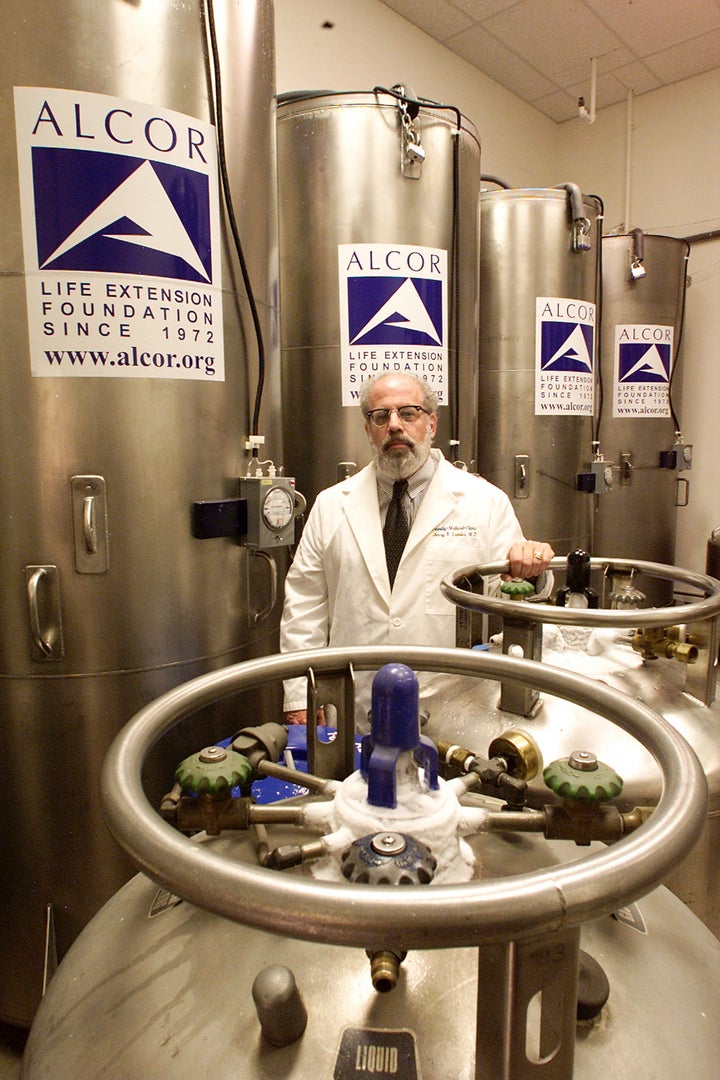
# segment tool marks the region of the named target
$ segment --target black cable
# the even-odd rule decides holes
[[[685,318],[687,287],[687,267],[690,251],[690,244],[685,239],[686,251],[683,267],[683,284],[677,337],[674,343],[674,353],[668,385],[668,402],[677,437],[681,434],[679,421],[674,408],[672,397],[672,386],[678,364],[679,354],[683,336]]]
[[[413,98],[405,96],[397,90],[380,86],[375,86],[372,92],[376,94],[379,93],[385,93],[401,101],[414,102],[420,105],[440,110],[451,111],[455,115],[456,121],[456,127],[459,133],[462,128],[462,118],[461,113],[458,107],[437,102],[430,99],[422,98]]]
[[[454,402],[450,402],[451,406],[451,437],[454,443],[452,450],[452,460],[457,462],[459,442],[460,384],[460,318],[461,314],[460,291],[460,259],[459,246],[460,234],[459,219],[460,197],[460,135],[453,136],[452,219],[451,281],[453,292],[453,319],[451,352],[454,352],[454,371],[453,390]]]
[[[602,231],[604,219],[604,204],[601,197],[595,195],[590,197],[596,199],[600,209],[596,219],[598,232],[596,266],[596,334],[597,390],[598,398],[597,417],[593,416],[592,435],[592,440],[595,447],[599,450],[600,429],[604,400],[604,388],[602,370],[602,319],[603,313],[602,246],[603,236]]]
[[[234,209],[227,166],[223,113],[221,75],[214,14],[213,0],[204,0],[205,10],[207,17],[203,22],[206,34],[206,49],[213,66],[214,96],[212,82],[209,88],[212,108],[214,112],[218,144],[218,162],[222,188],[228,220],[250,308],[258,352],[258,373],[255,400],[250,429],[251,434],[258,435],[259,416],[265,377],[265,353],[263,336],[255,299],[246,263]]]

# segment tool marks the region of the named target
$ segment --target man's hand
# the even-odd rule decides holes
[[[285,712],[285,723],[288,725],[307,725],[307,711],[303,709]],[[317,713],[317,722],[319,726],[324,726],[326,723],[324,708],[320,707]]]
[[[285,723],[288,725],[306,725],[307,721],[307,714],[306,710],[294,710],[285,713]]]
[[[535,578],[545,571],[554,555],[554,551],[549,544],[537,541],[525,540],[512,545],[508,553],[508,560],[510,564],[510,576],[517,578]]]

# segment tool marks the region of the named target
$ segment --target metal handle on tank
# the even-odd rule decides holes
[[[373,949],[393,946],[408,949],[459,947],[510,941],[573,926],[623,907],[659,884],[697,842],[705,817],[707,789],[704,773],[692,749],[667,722],[638,701],[576,675],[520,659],[465,650],[410,647],[359,647],[351,649],[323,649],[259,658],[204,675],[170,691],[140,711],[115,739],[105,761],[101,779],[101,799],[108,823],[117,841],[151,878],[184,899],[232,920],[286,936]],[[407,889],[386,889],[358,884],[323,882],[246,865],[216,853],[212,843],[197,843],[176,832],[148,803],[141,784],[143,764],[153,746],[178,722],[203,707],[234,693],[314,671],[374,670],[393,660],[417,669],[492,679],[511,679],[590,708],[638,738],[656,760],[663,773],[662,796],[648,823],[615,845],[577,861],[509,878],[416,888],[409,918]]]
[[[96,506],[96,498],[92,495],[84,497],[83,504],[83,531],[86,553],[91,554],[96,554],[98,549],[97,523]]]
[[[642,609],[579,609],[539,603],[524,603],[521,617],[529,622],[587,626],[628,627],[660,626],[694,622],[720,616],[720,582],[709,576],[672,566],[650,562],[609,558],[591,558],[590,569],[603,569],[609,566],[620,571],[636,571],[666,580],[683,583],[706,594],[703,598],[688,604]],[[440,585],[444,596],[459,607],[486,612],[502,616],[507,614],[509,601],[499,597],[470,592],[459,583],[475,578],[509,573],[509,565],[506,561],[464,567],[447,576]],[[556,557],[549,563],[550,569],[565,569],[568,561],[563,557]]]
[[[31,633],[34,643],[39,651],[45,656],[50,656],[53,650],[52,641],[43,635],[39,610],[39,593],[40,583],[48,576],[45,567],[39,567],[33,571],[27,582],[27,591]]]
[[[256,625],[265,620],[271,613],[274,608],[277,601],[278,589],[278,578],[277,567],[274,559],[271,554],[261,549],[250,549],[250,554],[254,556],[260,556],[265,560],[269,568],[270,580],[270,598],[266,606],[253,615],[253,624]]]

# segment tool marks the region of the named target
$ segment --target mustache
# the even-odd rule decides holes
[[[398,434],[399,435],[388,435],[381,445],[381,451],[385,451],[393,444],[401,443],[412,449],[415,445],[414,441],[407,436]]]

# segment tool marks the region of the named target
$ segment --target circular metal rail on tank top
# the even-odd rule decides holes
[[[482,577],[490,577],[509,573],[509,562],[498,562],[464,567],[447,576],[441,584],[441,590],[448,600],[460,607],[501,616],[510,614],[509,604],[513,604],[512,615],[531,622],[600,627],[652,627],[695,622],[720,616],[720,581],[710,576],[663,564],[638,560],[591,558],[589,564],[591,570],[609,568],[621,572],[635,571],[665,580],[690,586],[705,594],[702,598],[687,604],[641,609],[613,609],[558,607],[540,602],[525,602],[519,610],[513,602],[501,597],[471,592],[460,584]],[[548,564],[551,570],[566,568],[567,560],[563,557],[556,557]]]
[[[694,752],[669,724],[641,703],[579,676],[524,660],[461,649],[362,647],[350,649],[325,649],[259,658],[202,676],[168,692],[139,712],[116,738],[106,758],[101,781],[102,802],[111,831],[125,850],[152,879],[193,904],[240,923],[298,939],[376,949],[392,944],[407,949],[447,948],[506,942],[572,927],[627,905],[659,884],[697,841],[705,816],[707,789],[704,774]],[[172,829],[147,802],[141,783],[142,764],[157,741],[184,717],[209,704],[237,692],[314,671],[374,670],[389,662],[404,663],[417,670],[514,681],[572,701],[610,720],[639,740],[656,760],[663,774],[662,795],[648,823],[617,843],[580,860],[506,878],[415,889],[409,910],[407,889],[376,889],[363,884],[335,884],[243,864],[214,851],[212,842],[199,845]]]

